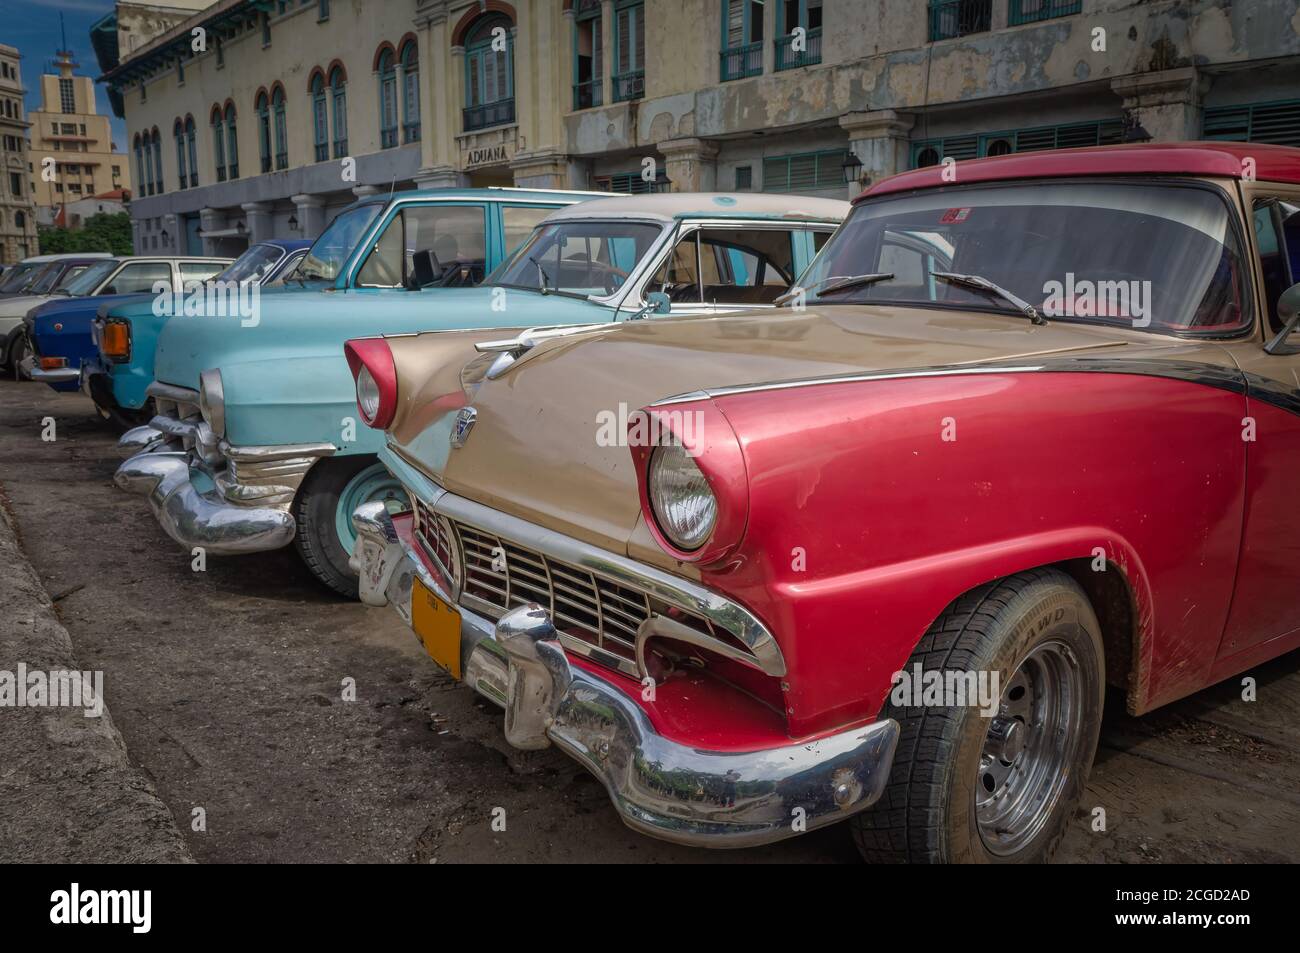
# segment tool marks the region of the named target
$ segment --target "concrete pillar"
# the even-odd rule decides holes
[[[568,157],[552,150],[531,153],[517,154],[510,163],[516,188],[564,189],[569,188],[570,171]]]
[[[1131,128],[1139,125],[1157,142],[1185,141],[1199,138],[1201,128],[1202,98],[1208,87],[1208,77],[1202,78],[1194,66],[1120,77],[1111,81],[1111,89],[1122,98],[1126,119]]]
[[[763,8],[763,34],[764,38],[762,50],[763,73],[768,76],[774,72],[776,63],[775,44],[777,37],[778,20],[777,15],[777,3],[764,3]]]
[[[311,240],[316,238],[324,228],[324,200],[321,196],[304,194],[292,196],[296,209],[296,216],[299,222],[299,231],[303,239]]]
[[[352,190],[357,199],[363,199],[377,194],[381,191],[379,187],[374,185],[355,185]]]
[[[613,0],[602,0],[601,23],[601,44],[602,104],[607,107],[613,103],[613,83],[612,76],[615,59],[613,44],[614,30],[614,16],[615,12]]]
[[[419,169],[414,178],[417,189],[459,188],[468,185],[468,177],[452,166],[443,165]]]
[[[218,254],[218,239],[209,237],[211,232],[223,230],[227,227],[226,216],[222,210],[205,207],[200,210],[200,228],[202,236],[203,253],[210,256]]]
[[[847,199],[856,198],[865,187],[881,179],[905,170],[910,167],[909,136],[915,117],[889,110],[851,112],[841,117],[839,123],[849,136],[849,149],[862,163],[858,182],[847,184]]]
[[[274,237],[271,217],[272,209],[270,203],[260,202],[242,203],[240,208],[244,211],[250,244],[268,240]]]
[[[693,137],[658,142],[657,148],[665,157],[665,172],[672,184],[671,191],[678,192],[716,191],[717,186],[716,159],[720,147],[714,142]]]

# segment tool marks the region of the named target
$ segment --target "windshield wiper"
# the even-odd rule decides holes
[[[819,292],[820,295],[832,294],[840,291],[865,286],[896,277],[893,273],[870,273],[854,276],[832,276],[819,280],[810,288],[794,288],[774,299],[774,304],[780,305],[796,297],[801,293],[811,290],[829,282],[835,282]]]
[[[991,296],[997,297],[1011,304],[1036,325],[1048,325],[1047,320],[1032,305],[998,285],[979,275],[937,272],[931,272],[932,277],[960,287],[983,292]]]
[[[529,256],[528,260],[535,265],[539,276],[541,286],[540,291],[544,296],[551,293],[549,278],[543,266],[537,258]]]

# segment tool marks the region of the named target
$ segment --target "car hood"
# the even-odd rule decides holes
[[[49,301],[56,296],[40,295],[21,295],[0,299],[0,318],[21,319],[32,308]]]
[[[219,318],[179,317],[168,319],[157,340],[155,380],[195,389],[202,370],[258,361],[271,368],[276,361],[328,358],[339,367],[344,385],[350,386],[342,351],[344,342],[355,337],[467,328],[515,328],[544,324],[570,324],[608,320],[610,311],[580,299],[510,291],[505,299],[494,297],[494,288],[432,289],[421,292],[389,292],[374,294],[350,292],[293,291],[291,286],[278,293],[264,293],[256,318],[223,317]],[[492,307],[500,299],[506,307]]]
[[[614,551],[627,551],[641,512],[629,449],[597,439],[602,425],[665,398],[715,388],[920,368],[965,366],[1059,355],[1140,356],[1156,349],[1163,356],[1207,347],[1134,331],[1061,323],[1039,327],[1023,319],[978,313],[908,308],[838,306],[800,313],[784,311],[737,317],[649,319],[548,341],[532,350],[500,377],[461,389],[459,377],[445,370],[421,377],[427,351],[439,344],[419,337],[390,341],[399,374],[399,414],[388,434],[392,451],[452,491]],[[449,437],[456,410],[469,402],[478,414],[462,448],[450,449]],[[471,359],[472,348],[462,348],[457,368]]]
[[[152,299],[151,295],[131,294],[109,295],[54,298],[29,310],[27,314],[27,322],[39,328],[43,322],[56,319],[65,320],[72,318],[80,320],[84,317],[88,323],[98,314],[100,310],[131,302],[135,299],[146,302]]]

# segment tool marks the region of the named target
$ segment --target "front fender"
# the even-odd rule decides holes
[[[382,434],[363,425],[357,409],[353,382],[341,349],[337,356],[321,355],[246,361],[220,367],[225,401],[228,440],[234,445],[253,446],[326,442],[338,447],[338,455],[378,452],[383,444]]]
[[[740,439],[750,480],[750,516],[737,558],[705,574],[706,581],[743,601],[774,629],[787,661],[792,732],[812,731],[877,714],[892,682],[933,620],[957,597],[984,582],[1047,563],[1105,555],[1106,571],[1123,572],[1134,598],[1137,628],[1130,702],[1139,711],[1204,686],[1227,619],[1240,543],[1245,462],[1240,426],[1245,404],[1243,394],[1187,381],[1122,374],[1011,372],[1004,374],[875,380],[736,394],[715,399]]]

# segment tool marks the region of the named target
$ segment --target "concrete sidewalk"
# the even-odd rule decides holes
[[[78,669],[69,634],[57,616],[50,598],[18,542],[4,489],[0,486],[0,863],[23,862],[132,863],[193,861],[169,809],[159,800],[150,781],[129,763],[125,745],[105,706],[100,717],[86,717],[81,707],[13,707],[14,683],[21,663],[29,674]]]

